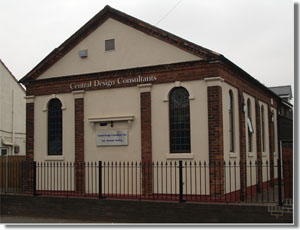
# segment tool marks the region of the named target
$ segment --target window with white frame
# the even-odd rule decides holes
[[[262,148],[262,152],[265,152],[265,118],[264,107],[265,106],[261,105],[261,132]]]
[[[230,152],[234,152],[234,99],[232,90],[229,90],[229,104],[228,102],[229,108],[229,130],[230,146]]]
[[[6,156],[8,153],[8,148],[0,148],[1,152],[1,156]]]
[[[62,108],[61,110],[62,105],[59,99],[55,98],[49,101],[48,108],[48,155],[62,155]]]
[[[169,95],[169,112],[170,134],[170,153],[191,153],[190,134],[190,112],[189,93],[185,88],[181,87],[177,87],[172,89]]]
[[[252,122],[252,113],[251,102],[249,98],[248,97],[247,104],[247,119],[248,135],[248,152],[252,152],[253,150],[253,134],[254,132]]]

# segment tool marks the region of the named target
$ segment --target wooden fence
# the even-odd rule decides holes
[[[25,161],[27,157],[23,156],[7,156],[9,157],[4,156],[0,156],[0,166],[1,164],[0,171],[0,190],[3,191],[10,190],[17,187],[21,187],[22,169],[23,168],[19,167],[20,163]],[[8,181],[8,182],[5,181],[9,180]]]

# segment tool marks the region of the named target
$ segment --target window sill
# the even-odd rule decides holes
[[[192,153],[173,153],[171,154],[167,154],[166,157],[168,159],[194,159],[194,154]]]
[[[252,157],[250,158],[254,157],[254,153],[248,153],[248,157]]]
[[[267,153],[262,153],[262,157],[267,157]]]
[[[229,154],[229,158],[237,158],[237,154],[233,152],[230,152]]]
[[[64,161],[64,156],[60,155],[61,156],[51,156],[47,155],[45,158],[45,161]]]

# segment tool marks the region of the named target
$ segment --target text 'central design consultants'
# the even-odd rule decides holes
[[[75,90],[88,88],[95,87],[106,87],[108,88],[117,85],[127,84],[142,83],[152,82],[157,80],[157,77],[152,75],[153,76],[148,76],[144,77],[140,75],[138,77],[130,78],[125,78],[121,77],[113,80],[97,80],[80,83],[70,83],[70,89],[72,90],[77,89]]]

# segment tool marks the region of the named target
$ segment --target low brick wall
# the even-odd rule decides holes
[[[213,204],[186,203],[168,202],[143,201],[96,199],[73,198],[57,197],[52,197],[17,195],[1,195],[1,215],[41,217],[45,218],[60,218],[72,220],[78,220],[79,224],[83,219],[86,223],[87,219],[91,223],[103,222],[110,223],[293,223],[292,214],[285,214],[277,218],[269,214],[267,206]]]

